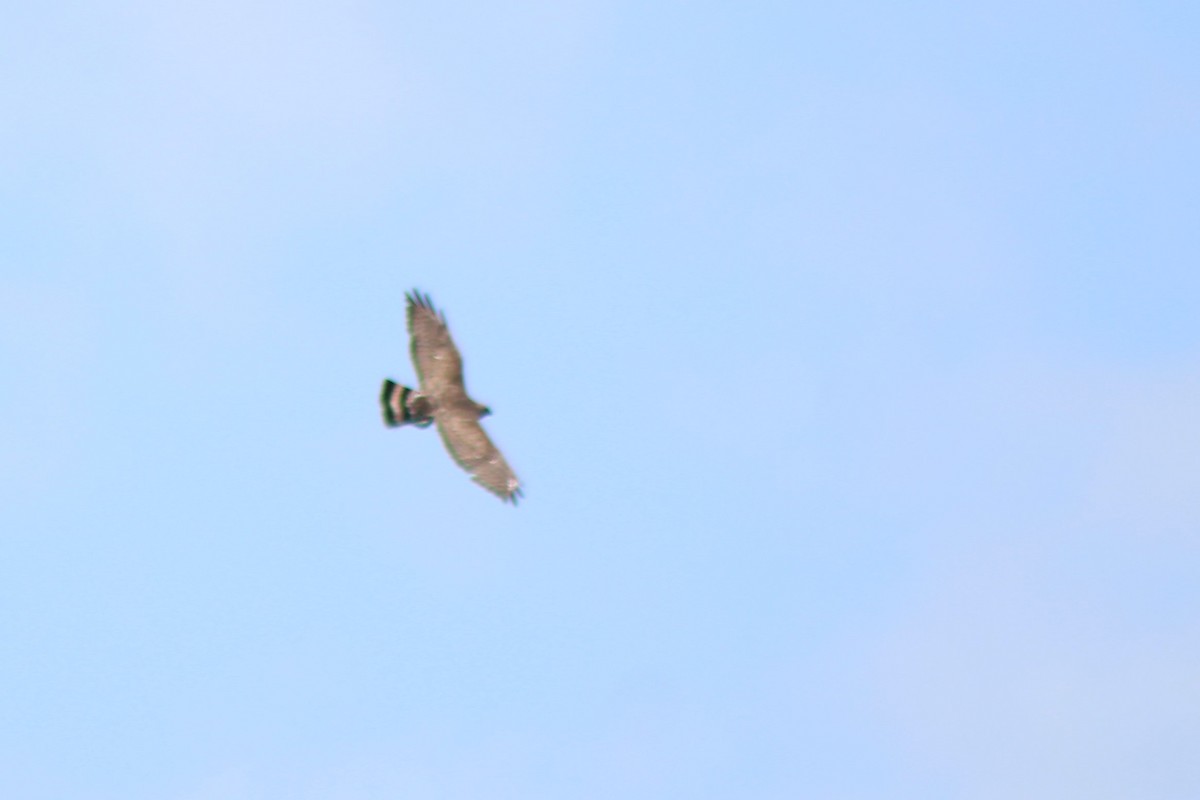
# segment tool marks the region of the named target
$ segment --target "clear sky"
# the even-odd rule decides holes
[[[1200,11],[1196,2],[468,2],[16,2],[0,14],[0,796],[25,800],[867,799],[1200,798]],[[433,430],[384,430],[376,401],[382,377],[410,381],[402,294],[415,286],[433,295],[465,355],[470,390],[496,412],[486,424],[527,486],[515,510],[478,488],[450,462]]]

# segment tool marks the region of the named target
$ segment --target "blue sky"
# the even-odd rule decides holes
[[[658,3],[80,2],[9,4],[0,16],[0,412],[8,422],[0,453],[0,788],[3,797],[198,800],[433,798],[1196,798],[1200,787],[1200,224],[1200,12],[1193,3]],[[526,483],[526,502],[506,508],[456,470],[432,431],[384,430],[375,402],[381,378],[412,379],[403,328],[403,291],[426,290],[447,314],[492,433]]]

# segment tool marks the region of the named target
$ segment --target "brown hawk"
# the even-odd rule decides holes
[[[472,475],[473,480],[506,501],[516,502],[523,495],[518,479],[478,421],[492,412],[487,407],[472,400],[465,389],[461,356],[450,335],[444,316],[434,308],[428,296],[415,291],[407,294],[407,325],[411,341],[411,354],[418,376],[419,388],[415,390],[386,379],[383,383],[381,401],[385,425],[395,427],[409,424],[424,428],[435,423],[446,448],[457,463]]]

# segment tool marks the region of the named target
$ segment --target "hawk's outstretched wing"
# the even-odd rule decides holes
[[[472,475],[474,481],[503,499],[515,503],[522,496],[519,481],[496,446],[492,442],[480,424],[478,411],[471,401],[460,404],[452,404],[439,407],[435,417],[438,430],[448,451],[457,463]]]
[[[456,390],[465,396],[461,357],[449,333],[444,316],[435,310],[428,296],[414,291],[407,294],[407,323],[411,341],[411,353],[422,391],[436,397]]]

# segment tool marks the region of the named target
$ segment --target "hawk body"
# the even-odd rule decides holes
[[[467,393],[463,376],[462,358],[450,335],[444,316],[434,308],[428,296],[415,291],[406,295],[407,304],[406,313],[412,359],[418,375],[419,389],[415,390],[388,380],[384,381],[380,397],[385,424],[394,427],[411,424],[420,427],[436,424],[446,449],[458,464],[473,476],[475,481],[504,500],[516,503],[522,494],[519,481],[478,420],[491,413],[487,407],[472,400]]]

